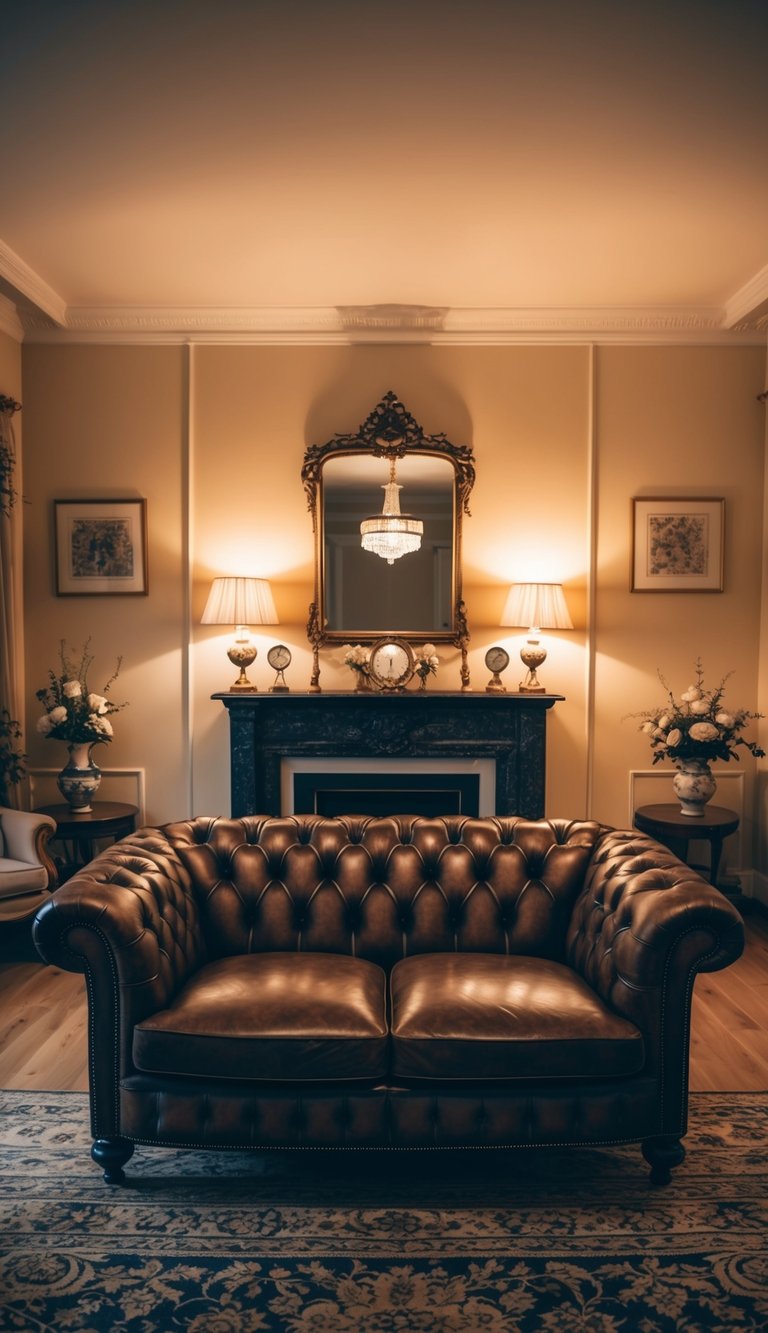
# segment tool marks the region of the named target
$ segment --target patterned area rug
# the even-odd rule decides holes
[[[503,1153],[289,1154],[199,1153],[139,1148],[128,1166],[129,1186],[110,1189],[90,1160],[86,1096],[78,1093],[1,1092],[0,1209],[3,1227],[0,1278],[0,1329],[16,1330],[237,1333],[535,1333],[614,1333],[766,1330],[768,1320],[768,1094],[693,1094],[687,1159],[667,1189],[652,1189],[638,1148]]]

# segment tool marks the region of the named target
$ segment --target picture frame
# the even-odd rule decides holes
[[[632,502],[632,558],[630,591],[635,592],[722,592],[724,584],[724,546],[725,502],[723,498],[701,497],[635,497]]]
[[[116,499],[54,500],[56,591],[58,596],[148,595],[146,499]]]

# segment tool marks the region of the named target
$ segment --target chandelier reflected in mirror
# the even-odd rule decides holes
[[[362,549],[377,555],[392,565],[396,559],[419,550],[423,533],[423,522],[411,515],[401,513],[399,493],[403,487],[396,482],[395,457],[390,459],[390,479],[382,488],[385,493],[382,513],[364,519],[360,525]]]

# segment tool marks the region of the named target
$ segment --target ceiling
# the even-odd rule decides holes
[[[393,0],[2,0],[0,291],[26,337],[156,337],[497,339],[541,336],[762,337],[768,327],[767,0]]]

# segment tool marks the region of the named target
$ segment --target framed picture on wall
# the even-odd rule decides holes
[[[116,500],[89,500],[54,500],[56,573],[56,591],[59,596],[94,595],[146,595],[148,591],[146,501],[142,499]]]
[[[722,498],[654,498],[633,499],[633,539],[631,592],[718,592],[723,590],[724,538],[724,519],[725,503]]]

